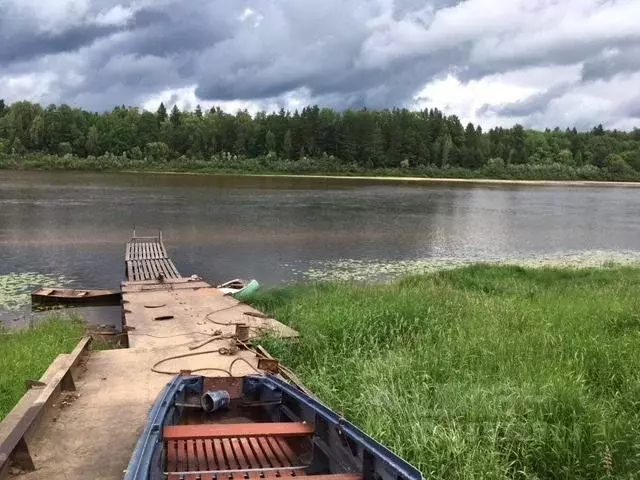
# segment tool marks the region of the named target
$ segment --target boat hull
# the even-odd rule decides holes
[[[167,478],[233,479],[307,476],[311,480],[371,480],[418,480],[422,478],[419,471],[312,397],[274,376],[266,374],[234,378],[212,378],[196,376],[179,376],[167,385],[154,404],[125,474],[125,480],[157,480]],[[209,417],[210,421],[196,425],[185,411],[198,407],[190,398],[211,388],[224,389],[231,399],[230,413],[216,412]],[[240,465],[211,463],[212,455],[200,454],[198,448],[228,448]],[[206,414],[200,413],[200,419],[207,418]],[[254,421],[247,420],[251,415],[255,415]],[[243,452],[251,454],[245,460]]]
[[[32,303],[37,304],[68,304],[91,305],[120,305],[121,301],[121,292],[110,290],[82,290],[60,289],[40,289],[31,294]]]

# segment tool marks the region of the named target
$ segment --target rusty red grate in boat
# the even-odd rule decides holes
[[[313,427],[305,423],[287,422],[285,423],[256,423],[181,425],[165,427],[163,433],[166,458],[166,473],[169,480],[227,480],[292,478],[306,475],[307,465],[302,464],[287,442],[287,438],[310,436],[314,433]],[[355,474],[311,475],[312,480],[362,480],[362,476]]]
[[[164,430],[165,448],[168,478],[172,480],[253,479],[303,476],[307,467],[299,462],[294,452],[287,443],[285,437],[302,436],[309,436],[313,434],[313,428],[306,423],[276,423],[218,424],[167,426]]]
[[[270,478],[303,476],[306,465],[299,465],[294,453],[282,437],[234,437],[228,438],[177,440],[170,440],[166,442],[167,471],[170,480],[177,480],[183,478],[187,480],[199,478],[202,480],[221,479]]]

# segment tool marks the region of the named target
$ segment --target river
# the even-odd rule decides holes
[[[564,255],[596,251],[634,253],[640,249],[640,190],[611,187],[528,186],[425,184],[307,178],[57,172],[22,172],[0,171],[0,275],[38,273],[84,288],[117,288],[124,274],[124,245],[135,226],[139,234],[153,234],[161,228],[170,255],[183,275],[199,274],[213,284],[234,278],[256,278],[265,286],[293,280],[321,278],[323,272],[339,267],[345,273],[368,266],[419,261],[465,262]]]

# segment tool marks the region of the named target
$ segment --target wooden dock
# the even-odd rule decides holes
[[[126,245],[125,259],[126,273],[126,279],[129,281],[142,281],[164,279],[179,279],[181,276],[171,259],[168,256],[162,240],[162,236],[161,232],[157,237],[136,237],[134,231],[134,236]]]
[[[183,370],[197,371],[210,376],[241,376],[258,372],[258,354],[237,341],[235,324],[242,323],[249,329],[249,337],[254,339],[265,334],[296,338],[297,332],[231,297],[197,277],[181,277],[170,259],[160,237],[154,238],[134,238],[127,244],[125,256],[126,280],[122,282],[122,302],[124,325],[128,348],[90,352],[73,374],[74,391],[46,400],[48,408],[39,415],[40,423],[32,428],[25,427],[25,417],[19,412],[30,411],[30,404],[37,395],[30,391],[0,429],[0,446],[6,445],[5,456],[0,456],[0,480],[12,476],[7,464],[15,461],[18,455],[25,469],[16,471],[21,480],[93,478],[108,480],[121,479],[145,422],[148,411],[159,393],[176,372]],[[41,380],[45,383],[61,375],[51,372]],[[158,279],[155,272],[163,273],[164,278]]]

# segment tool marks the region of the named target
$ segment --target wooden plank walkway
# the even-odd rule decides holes
[[[182,278],[180,274],[172,261],[168,256],[161,237],[134,237],[126,245],[125,257],[126,273],[126,279],[133,282],[162,279],[178,279]]]

